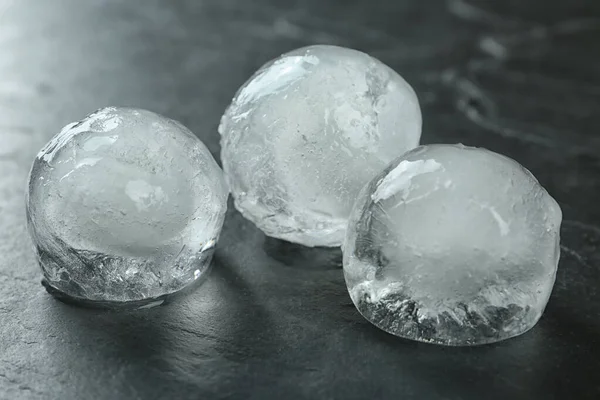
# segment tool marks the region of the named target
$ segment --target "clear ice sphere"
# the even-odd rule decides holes
[[[377,327],[394,335],[419,341],[448,345],[475,345],[499,341],[518,335],[532,328],[540,317],[548,301],[555,279],[560,250],[559,233],[562,216],[560,207],[529,171],[513,160],[487,150],[456,145],[433,145],[419,147],[398,158],[366,185],[359,195],[351,215],[344,245],[344,274],[352,301],[363,316]]]
[[[110,107],[99,110],[78,122],[68,125],[43,148],[34,160],[29,179],[27,201],[28,226],[49,291],[74,299],[95,302],[121,303],[150,301],[159,297],[177,292],[202,277],[207,270],[224,220],[228,190],[221,170],[204,144],[180,123],[146,110]]]
[[[264,65],[240,88],[222,118],[220,126],[223,168],[238,210],[269,236],[309,246],[338,246],[342,244],[349,214],[357,194],[364,185],[398,155],[417,146],[421,132],[421,115],[417,97],[409,84],[394,71],[376,59],[356,50],[332,46],[316,45],[291,51]]]

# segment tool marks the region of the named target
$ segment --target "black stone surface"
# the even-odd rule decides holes
[[[145,0],[0,0],[0,399],[269,399],[600,399],[600,135],[600,2],[592,0],[323,1],[233,0],[173,1]],[[423,143],[444,142],[483,146],[516,159],[532,171],[563,208],[562,255],[556,284],[546,312],[537,326],[523,336],[497,344],[472,348],[447,348],[402,340],[381,332],[360,317],[346,293],[338,251],[303,248],[267,238],[231,207],[209,279],[190,295],[161,307],[133,312],[100,311],[74,307],[55,300],[44,290],[25,227],[23,193],[30,162],[44,143],[65,124],[105,105],[126,105],[146,108],[182,121],[204,141],[217,158],[219,150],[217,127],[220,115],[239,85],[261,64],[283,52],[312,43],[330,43],[362,49],[389,64],[413,84],[421,100],[424,120]]]

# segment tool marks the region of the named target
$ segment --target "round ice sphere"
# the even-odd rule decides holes
[[[238,210],[268,235],[309,246],[338,246],[342,243],[349,213],[358,192],[370,179],[398,155],[418,145],[421,131],[421,115],[417,98],[409,84],[394,71],[379,61],[362,52],[340,47],[319,45],[294,50],[264,65],[240,88],[222,118],[220,127],[223,167]]]
[[[533,327],[543,312],[554,284],[559,256],[559,232],[562,216],[560,207],[529,171],[513,160],[487,150],[456,145],[433,145],[419,147],[398,158],[362,189],[352,212],[344,246],[344,273],[351,298],[362,315],[376,326],[392,334],[414,340],[449,345],[474,345],[498,341],[518,335]]]
[[[29,179],[27,206],[28,224],[45,280],[51,291],[75,299],[94,302],[145,302],[176,292],[197,280],[206,272],[223,223],[228,193],[222,172],[203,143],[180,123],[146,110],[109,107],[100,110],[75,123],[68,125],[43,148],[34,160]]]

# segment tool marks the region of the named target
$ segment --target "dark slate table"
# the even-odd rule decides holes
[[[222,398],[245,399],[600,399],[600,167],[600,2],[592,0],[487,1],[483,0],[416,1],[138,0],[0,0],[0,399],[201,399]],[[402,74],[416,89],[422,105],[424,121],[423,143],[446,142],[483,146],[514,158],[531,170],[563,207],[562,254],[555,288],[544,316],[534,329],[520,337],[497,344],[472,348],[448,348],[406,341],[381,332],[362,319],[349,300],[343,280],[338,250],[310,249],[267,238],[231,207],[209,279],[188,297],[154,309],[122,313],[78,308],[58,302],[44,291],[25,226],[23,193],[30,162],[44,143],[65,124],[105,105],[127,105],[147,108],[179,120],[192,129],[218,158],[218,119],[236,89],[261,64],[283,52],[312,43],[330,43],[361,49],[381,59]]]

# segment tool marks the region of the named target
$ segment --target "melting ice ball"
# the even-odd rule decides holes
[[[378,327],[397,336],[420,341],[449,345],[473,345],[494,342],[518,335],[533,327],[540,317],[546,305],[554,283],[559,257],[559,232],[562,216],[560,207],[529,171],[513,160],[487,150],[456,145],[432,145],[419,147],[395,160],[361,191],[351,215],[344,247],[344,272],[351,298],[362,315]]]
[[[415,92],[405,80],[386,65],[364,53],[341,47],[319,45],[294,50],[264,65],[240,88],[222,118],[220,127],[223,167],[238,210],[268,235],[309,246],[338,246],[342,243],[349,213],[358,192],[370,179],[397,156],[418,145],[421,132],[421,113]]]
[[[95,302],[150,302],[159,297],[176,292],[197,280],[206,272],[223,223],[228,193],[222,172],[203,143],[180,123],[146,110],[110,107],[99,110],[80,121],[67,126],[42,149],[33,163],[28,185],[27,212],[29,228],[48,289],[74,299]]]

